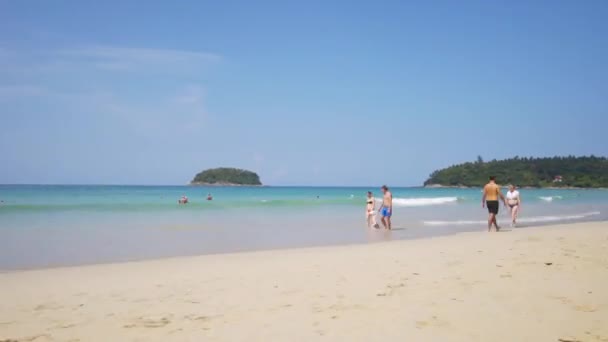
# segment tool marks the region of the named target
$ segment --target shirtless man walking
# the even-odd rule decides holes
[[[390,230],[392,229],[391,225],[392,207],[392,194],[386,185],[381,186],[381,190],[383,193],[383,201],[381,206],[378,211],[382,216],[381,220],[384,227]]]
[[[506,201],[500,189],[499,185],[496,184],[494,176],[489,176],[489,183],[486,184],[483,190],[482,205],[483,209],[487,206],[489,214],[488,223],[488,231],[491,231],[492,224],[494,225],[497,233],[500,228],[497,223],[496,216],[499,210],[499,202],[498,200],[499,196],[506,207]]]

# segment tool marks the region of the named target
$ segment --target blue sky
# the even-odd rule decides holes
[[[257,170],[265,183],[273,185],[419,185],[436,168],[475,159],[478,154],[487,159],[517,156],[608,155],[608,1],[357,1],[240,1],[0,1],[0,183],[131,184],[185,184],[201,169],[218,166],[233,166]]]

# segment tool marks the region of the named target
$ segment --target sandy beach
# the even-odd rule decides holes
[[[304,341],[317,340],[340,341],[608,341],[608,222],[600,222],[508,230],[499,234],[480,232],[424,239],[360,245],[281,250],[179,258],[125,263],[11,272],[0,274],[0,341]]]

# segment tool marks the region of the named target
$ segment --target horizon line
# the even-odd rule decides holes
[[[206,188],[204,187],[216,188],[225,187],[223,188],[254,187],[338,187],[356,187],[367,188],[380,187],[384,184],[374,185],[298,185],[296,184],[280,185],[265,184],[261,185],[196,185],[196,186],[188,184],[122,184],[100,183],[22,183],[0,183],[0,186],[147,186],[152,187],[159,186],[157,187],[180,186],[196,188]],[[421,188],[425,185],[389,185],[389,187],[398,188]]]

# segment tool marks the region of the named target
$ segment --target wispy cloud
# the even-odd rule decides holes
[[[189,85],[184,88],[177,94],[173,97],[173,101],[177,104],[193,105],[200,104],[204,101],[205,90],[202,86],[196,85]]]
[[[141,72],[157,74],[181,74],[195,72],[199,73],[223,59],[220,55],[205,52],[174,49],[140,48],[97,45],[87,45],[56,49],[31,49],[27,50],[0,48],[0,71],[25,76],[35,76],[40,73],[92,70],[126,72]]]
[[[45,50],[24,50],[3,48],[0,52],[0,103],[31,98],[49,103],[60,112],[70,111],[93,116],[110,116],[118,124],[123,123],[139,133],[177,131],[187,132],[202,128],[206,118],[204,77],[206,68],[222,60],[218,54],[185,50],[88,45],[68,48]]]
[[[38,96],[47,95],[48,93],[47,89],[36,85],[22,84],[18,85],[0,85],[0,101],[10,99],[17,98]]]
[[[253,169],[257,172],[262,172],[263,170],[263,166],[265,159],[265,155],[260,152],[254,152],[252,156],[252,157],[254,164],[255,169]]]
[[[78,47],[60,50],[55,52],[58,56],[77,62],[90,64],[101,69],[112,70],[141,70],[150,67],[166,67],[168,66],[182,68],[192,66],[201,66],[220,61],[221,57],[216,54],[184,50],[143,48],[120,47],[95,45],[91,46]]]
[[[282,165],[275,169],[275,170],[272,175],[273,175],[274,180],[280,180],[288,176],[289,172],[288,168],[286,165]]]
[[[109,96],[97,96],[92,105],[101,109],[102,113],[110,114],[140,136],[153,136],[157,137],[177,134],[181,136],[196,132],[204,127],[207,115],[204,100],[204,87],[197,85],[188,85],[166,96],[152,99],[145,102],[135,101],[115,95]]]

